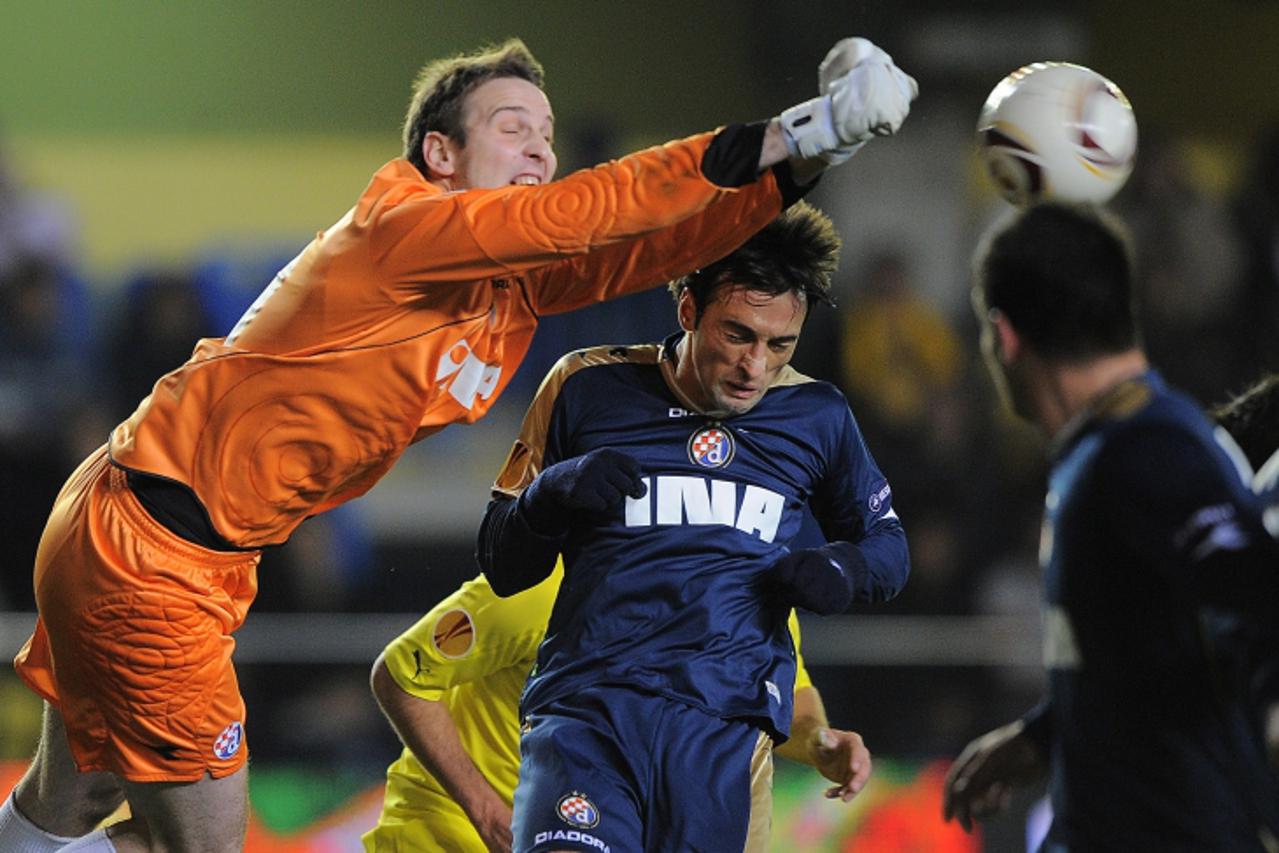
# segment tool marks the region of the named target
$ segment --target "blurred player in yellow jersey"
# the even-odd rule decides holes
[[[462,585],[386,648],[373,668],[372,691],[406,747],[388,770],[384,806],[378,825],[363,837],[366,850],[376,853],[510,851],[512,804],[520,760],[518,702],[544,633],[564,573],[560,563],[549,577],[535,587],[508,598],[498,598],[482,575]],[[826,795],[849,800],[863,788],[871,772],[871,757],[858,733],[829,728],[819,693],[812,684],[799,653],[799,624],[792,610],[789,625],[798,656],[792,737],[776,751],[789,759],[813,765],[835,784]],[[771,765],[755,769],[771,776]]]

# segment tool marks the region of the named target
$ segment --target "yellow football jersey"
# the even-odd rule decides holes
[[[541,584],[507,599],[496,597],[483,575],[466,582],[388,646],[383,656],[388,670],[401,689],[422,699],[445,702],[455,723],[464,749],[493,789],[510,805],[518,778],[520,729],[518,715],[519,698],[536,657],[563,574],[559,565]],[[485,846],[463,811],[407,748],[389,768],[382,815],[377,826],[363,837],[367,851],[485,851]]]
[[[559,563],[551,575],[537,586],[506,599],[497,597],[482,575],[462,585],[387,647],[383,656],[387,669],[400,687],[418,698],[446,703],[464,748],[486,781],[510,805],[518,779],[520,726],[518,709],[520,695],[535,661],[564,572]],[[464,812],[407,748],[388,769],[383,809],[377,826],[363,836],[366,851],[378,853],[483,853],[485,846]],[[812,684],[800,654],[800,627],[793,610],[788,622],[797,653],[796,690]]]

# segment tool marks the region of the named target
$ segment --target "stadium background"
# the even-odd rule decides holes
[[[8,4],[0,39],[0,654],[9,657],[31,627],[30,562],[39,525],[64,475],[203,334],[221,334],[284,261],[347,208],[377,166],[395,154],[410,79],[423,60],[519,34],[546,65],[563,171],[738,118],[765,118],[813,91],[816,64],[836,36],[868,34],[920,80],[922,94],[900,138],[873,144],[811,196],[836,219],[847,244],[837,286],[841,307],[812,319],[798,358],[801,369],[843,385],[896,492],[916,566],[908,592],[888,607],[805,624],[807,654],[835,724],[861,731],[878,758],[873,785],[851,808],[821,801],[813,774],[789,767],[778,782],[778,847],[796,850],[972,850],[958,833],[937,828],[937,782],[946,762],[971,737],[1025,710],[1039,691],[1035,551],[1043,466],[1035,438],[997,413],[979,366],[966,301],[967,256],[979,231],[1005,209],[981,178],[972,150],[972,125],[985,94],[1005,73],[1032,60],[1071,59],[1107,73],[1133,100],[1142,135],[1138,172],[1116,202],[1142,239],[1150,346],[1169,376],[1210,404],[1275,362],[1276,225],[1279,220],[1279,93],[1266,77],[1279,36],[1279,5],[1266,2],[842,2],[452,3],[226,2],[214,5],[51,1]],[[307,523],[293,543],[266,556],[260,600],[244,631],[237,658],[250,711],[256,841],[260,849],[343,850],[376,811],[377,784],[397,745],[366,691],[367,667],[383,644],[471,572],[471,538],[492,479],[538,378],[560,352],[581,344],[652,339],[672,328],[668,297],[658,292],[546,322],[518,379],[484,423],[449,430],[411,452],[369,496],[339,513]],[[6,670],[0,674],[0,786],[7,792],[34,744],[39,705]],[[986,831],[980,850],[1021,850],[1034,791]]]

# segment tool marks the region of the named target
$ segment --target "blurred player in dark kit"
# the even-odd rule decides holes
[[[1142,352],[1135,316],[1129,243],[1120,223],[1096,209],[1045,203],[1027,208],[992,232],[976,255],[974,296],[988,368],[1012,408],[1048,438],[1051,460],[1043,538],[1045,662],[1050,680],[1047,698],[1023,718],[977,739],[964,750],[947,776],[944,812],[966,827],[1000,809],[1013,788],[1049,776],[1054,818],[1044,850],[1260,851],[1274,836],[1278,803],[1266,794],[1268,773],[1243,694],[1220,679],[1213,661],[1221,652],[1207,627],[1223,613],[1258,626],[1276,618],[1279,602],[1276,544],[1265,532],[1235,444],[1222,438],[1194,401],[1167,386]]]

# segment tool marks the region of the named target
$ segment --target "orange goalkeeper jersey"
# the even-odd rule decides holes
[[[354,207],[283,269],[225,338],[201,339],[188,363],[161,378],[131,417],[111,433],[110,458],[123,467],[183,482],[196,493],[217,532],[235,546],[249,548],[282,543],[302,520],[367,492],[411,443],[451,423],[476,421],[496,401],[528,349],[538,318],[640,290],[695,269],[730,252],[781,211],[781,195],[771,172],[741,188],[718,187],[703,176],[699,164],[714,135],[707,133],[634,154],[542,186],[446,192],[425,180],[406,160],[394,160],[378,171]]]

